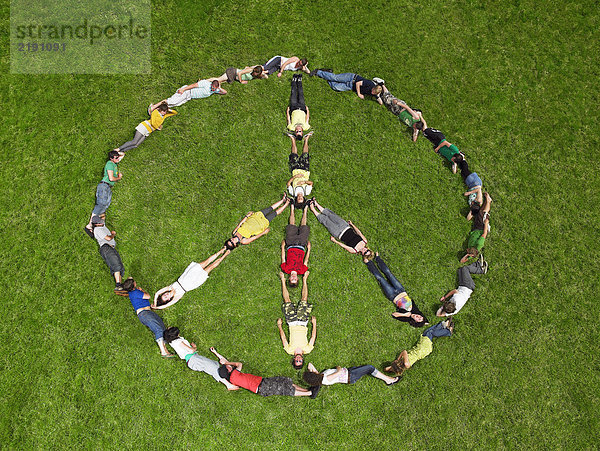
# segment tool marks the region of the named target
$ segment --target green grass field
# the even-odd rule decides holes
[[[2,100],[8,111],[0,135],[4,154],[0,195],[1,272],[0,442],[5,449],[118,448],[137,449],[237,447],[243,449],[315,449],[335,446],[353,449],[596,448],[600,429],[598,343],[599,217],[599,15],[597,2],[482,2],[458,0],[439,2],[255,2],[169,0],[152,4],[152,74],[136,76],[66,75],[10,75],[9,34],[2,33]],[[440,130],[465,153],[493,198],[492,229],[485,247],[490,273],[476,278],[477,289],[456,320],[454,337],[435,340],[433,354],[418,363],[393,388],[369,377],[352,386],[324,387],[316,400],[257,396],[243,390],[231,394],[205,374],[190,371],[180,359],[161,360],[151,335],[137,320],[127,299],[112,295],[113,282],[93,242],[83,233],[108,151],[130,139],[148,104],[169,96],[181,85],[223,73],[226,67],[261,63],[274,54],[307,56],[310,66],[382,77],[393,94],[423,111],[429,125]],[[246,211],[261,209],[280,197],[288,177],[289,139],[283,136],[291,75],[226,86],[230,94],[189,102],[119,164],[124,176],[114,190],[107,223],[115,231],[127,274],[152,293],[175,280],[189,263],[214,254]],[[322,79],[304,77],[304,90],[315,134],[311,139],[311,177],[318,202],[355,222],[433,322],[439,297],[455,286],[455,274],[468,230],[463,184],[422,137],[414,145],[397,119],[375,102],[362,101],[353,93],[334,93]],[[281,346],[275,322],[280,315],[279,248],[288,214],[286,210],[265,238],[233,252],[200,288],[160,315],[208,356],[210,345],[254,374],[299,377]],[[307,359],[320,368],[371,363],[379,368],[416,343],[421,332],[390,318],[393,308],[360,260],[331,243],[326,230],[312,216],[310,296],[318,322],[317,346]],[[8,30],[9,3],[0,3],[3,30]]]

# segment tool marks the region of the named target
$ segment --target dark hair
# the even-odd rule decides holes
[[[383,90],[381,86],[382,85],[376,85],[373,89],[372,87],[372,91],[371,91],[373,95],[377,95],[381,94],[382,90]]]
[[[135,287],[135,283],[134,279],[130,277],[131,278],[129,278],[123,282],[123,286],[124,290],[128,291],[132,291]]]
[[[464,160],[464,156],[463,158],[462,154],[458,153],[452,157],[452,160],[457,163],[458,163]]]
[[[478,214],[481,208],[481,205],[479,201],[476,200],[471,203],[470,210],[474,215]]]
[[[288,278],[288,285],[293,288],[297,287],[299,284],[298,280],[295,282],[291,282]]]
[[[321,386],[323,381],[324,375],[323,373],[318,373],[310,371],[305,371],[302,377],[305,382],[310,386]]]
[[[163,331],[163,336],[164,340],[168,343],[170,343],[178,338],[180,332],[178,328],[173,326],[174,327],[169,327]]]
[[[478,257],[479,253],[478,249],[474,247],[471,247],[466,249],[466,253],[473,256],[474,257]]]
[[[301,58],[303,59],[299,59],[301,60],[299,61],[302,67],[306,66],[307,62],[308,62],[306,58]]]
[[[226,240],[224,244],[225,248],[230,251],[236,248],[237,246],[237,245],[233,243],[232,239],[231,238],[227,240]]]
[[[301,141],[303,138],[303,133],[301,132],[294,132],[294,136],[296,140],[297,141]]]
[[[226,365],[221,365],[218,370],[218,375],[222,378],[228,381],[230,380],[230,378],[231,372],[228,370]]]
[[[294,201],[294,208],[300,210],[304,209],[305,205],[306,205],[306,200],[305,200],[302,202],[298,202],[297,198],[295,198]]]
[[[168,290],[164,292],[157,298],[157,306],[160,306],[164,305],[168,303],[168,301],[163,298],[164,295],[170,292],[170,290]]]
[[[259,78],[263,71],[263,67],[259,65],[257,66],[255,66],[252,71],[251,74],[253,78]]]
[[[292,358],[291,362],[293,367],[297,370],[302,369],[304,362],[304,356],[303,358],[302,354],[295,354]],[[298,365],[295,361],[297,355],[300,355],[302,358],[302,363]]]
[[[424,125],[422,121],[419,121],[414,124],[415,126],[418,130],[422,130],[423,129],[423,125]]]
[[[163,112],[167,112],[169,109],[167,102],[162,102],[157,108],[158,110]]]
[[[211,88],[216,89],[218,89],[220,85],[219,81],[217,80],[213,80],[211,83]]]
[[[388,368],[389,371],[392,372],[397,376],[402,376],[402,375],[406,369],[406,366],[405,366],[403,357],[400,357],[393,362],[391,364]]]
[[[108,154],[108,158],[109,160],[111,159],[119,156],[119,152],[115,150],[110,150]]]
[[[456,310],[456,305],[454,301],[448,301],[443,304],[442,310],[447,313],[454,313]]]

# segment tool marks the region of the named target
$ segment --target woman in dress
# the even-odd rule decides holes
[[[389,269],[377,252],[373,261],[366,258],[362,258],[369,270],[378,281],[384,294],[389,300],[393,302],[397,309],[392,315],[394,318],[404,322],[408,322],[412,327],[422,327],[428,323],[427,319],[424,315],[418,308],[415,303],[407,294],[405,289]]]
[[[208,279],[210,272],[218,266],[230,252],[224,246],[216,253],[200,263],[192,262],[175,283],[160,290],[155,294],[153,303],[151,307],[154,309],[164,309],[174,304],[180,300],[186,292],[190,291],[199,287]]]

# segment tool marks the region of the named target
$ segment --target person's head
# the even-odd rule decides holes
[[[449,300],[449,301],[444,302],[443,306],[442,307],[443,312],[450,314],[454,313],[456,310],[456,305],[454,301]]]
[[[164,330],[163,335],[164,340],[168,343],[170,343],[178,338],[179,338],[179,334],[180,332],[178,328],[176,327],[168,327],[168,328]]]
[[[418,130],[422,130],[423,128],[423,122],[421,121],[419,121],[414,124],[416,129]]]
[[[386,371],[394,373],[395,376],[402,376],[406,369],[406,366],[402,357],[399,357],[386,368]]]
[[[294,136],[297,141],[301,141],[303,138],[303,132],[302,125],[296,125],[294,132]]]
[[[371,94],[374,96],[380,95],[383,90],[382,86],[380,85],[378,85],[373,88],[372,87]]]
[[[426,319],[422,314],[418,313],[411,313],[408,322],[412,327],[422,327],[427,323]]]
[[[101,226],[105,223],[103,219],[98,215],[93,215],[91,220],[92,226],[93,227]]]
[[[108,154],[108,160],[114,161],[120,157],[119,152],[115,150],[111,150]]]
[[[226,249],[230,251],[234,249],[239,246],[241,242],[239,238],[237,236],[233,236],[233,237],[225,241],[224,245]]]
[[[234,368],[233,366],[229,364],[224,364],[226,365],[221,365],[218,370],[218,373],[220,377],[228,381],[230,380],[230,375]]]
[[[324,374],[311,371],[305,371],[303,374],[303,379],[308,385],[312,387],[317,386],[321,386],[324,376]]]
[[[162,102],[157,108],[159,112],[163,113],[163,114],[168,112],[169,109],[168,106],[167,102]]]
[[[481,208],[481,205],[479,201],[476,200],[472,202],[470,206],[470,210],[473,215],[477,215],[479,212]]]
[[[296,271],[291,271],[291,272],[288,279],[288,285],[293,288],[297,287],[299,283],[299,279],[298,274]]]
[[[464,159],[463,155],[459,153],[457,154],[456,154],[452,157],[452,161],[458,163],[462,162]]]
[[[297,370],[303,369],[302,368],[304,363],[304,359],[303,354],[299,353],[295,354],[291,360],[291,363],[293,367]]]
[[[174,294],[172,290],[167,290],[160,295],[157,300],[157,306],[161,306],[166,304],[173,299]]]
[[[263,67],[260,65],[256,66],[255,66],[252,71],[251,74],[253,78],[260,78],[262,74],[263,70]]]
[[[471,257],[475,257],[475,258],[479,256],[479,252],[477,248],[473,247],[471,247],[466,249],[466,253]]]
[[[299,210],[303,209],[305,205],[305,201],[304,194],[301,192],[296,195],[294,203],[294,208]]]
[[[211,83],[211,92],[215,92],[219,90],[220,86],[220,84],[218,80],[213,80]]]
[[[305,67],[307,64],[307,60],[306,58],[302,58],[301,60],[300,58],[299,64],[300,66],[298,67]]]
[[[123,282],[123,289],[127,291],[131,291],[135,289],[136,288],[136,284],[133,278],[130,277]]]
[[[372,256],[373,254],[373,252],[366,246],[365,246],[357,252],[365,258],[368,258]]]

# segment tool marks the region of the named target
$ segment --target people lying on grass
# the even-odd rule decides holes
[[[441,155],[450,162],[453,174],[457,172],[457,160],[456,158],[459,154],[463,160],[465,156],[459,150],[456,145],[449,143],[446,139],[445,135],[439,130],[428,128],[426,121],[423,118],[421,113],[421,124],[415,124],[417,128],[422,130],[424,135],[433,145],[435,152]]]
[[[258,212],[249,211],[236,227],[232,233],[232,237],[226,241],[224,245],[228,250],[232,250],[240,245],[246,245],[267,234],[270,230],[269,226],[271,221],[276,217],[287,207],[289,200],[285,194],[280,201]]]
[[[293,383],[291,378],[282,376],[278,376],[263,378],[263,377],[241,372],[243,366],[241,362],[230,362],[214,350],[212,347],[211,350],[219,359],[220,366],[218,372],[219,376],[236,386],[240,387],[262,396],[271,396],[275,395],[288,396],[308,396],[315,398],[318,392],[318,386],[308,390]]]
[[[339,366],[319,372],[312,363],[309,363],[306,370],[303,375],[303,380],[311,386],[333,385],[338,383],[349,384],[353,384],[364,376],[369,375],[383,381],[389,386],[393,385],[399,381],[400,377],[390,377],[377,370],[373,365],[369,365],[355,366],[347,368]]]
[[[214,94],[226,95],[227,91],[221,87],[221,84],[218,78],[213,77],[213,78],[204,79],[190,85],[185,85],[180,88],[170,97],[161,101],[156,104],[150,104],[148,108],[148,113],[150,114],[162,104],[166,103],[169,108],[176,107],[184,104],[193,99],[207,98]]]
[[[263,69],[265,68],[261,65],[257,65],[255,66],[248,66],[244,69],[239,71],[237,74],[240,80],[244,80],[247,73],[251,75],[251,79],[268,79],[268,72]]]
[[[294,137],[290,137],[291,141],[291,150],[288,161],[290,171],[292,176],[287,183],[287,191],[294,199],[296,208],[300,209],[304,207],[306,198],[312,192],[313,182],[309,180],[310,174],[310,159],[308,146],[309,134],[304,139],[303,150],[301,155],[299,156],[297,151],[296,140]]]
[[[164,340],[173,348],[181,359],[186,361],[187,365],[191,370],[196,371],[203,372],[211,376],[217,381],[225,385],[228,390],[237,390],[240,388],[232,384],[227,380],[219,376],[218,372],[220,364],[216,361],[198,354],[196,344],[188,342],[185,338],[180,335],[180,330],[176,327],[168,327],[163,334]],[[211,352],[216,353],[215,349],[211,347]]]
[[[289,274],[288,283],[290,287],[297,287],[299,280],[298,276],[305,274],[308,270],[307,266],[310,254],[311,244],[309,240],[310,228],[307,224],[307,219],[308,205],[304,205],[300,226],[295,226],[295,213],[294,204],[291,202],[289,223],[286,227],[285,232],[285,238],[281,244],[281,263],[280,267],[284,274]]]
[[[178,280],[171,285],[161,289],[155,294],[153,303],[151,307],[154,309],[163,309],[169,307],[179,301],[185,293],[195,289],[204,284],[209,277],[210,272],[213,270],[229,255],[230,251],[223,247],[219,251],[200,263],[192,262],[178,279]]]
[[[150,114],[150,119],[142,122],[136,127],[134,137],[132,140],[125,143],[118,148],[113,149],[119,153],[122,159],[124,152],[137,147],[155,130],[161,130],[163,126],[163,123],[166,118],[178,113],[174,110],[170,110],[166,103],[164,102],[157,105],[155,109]]]
[[[400,321],[409,323],[413,327],[422,327],[428,323],[428,319],[425,316],[419,309],[414,301],[408,296],[404,287],[392,273],[377,252],[373,260],[363,256],[363,260],[369,270],[377,280],[384,294],[389,300],[393,302],[398,310],[391,315]]]
[[[454,328],[453,320],[451,318],[426,329],[423,333],[418,343],[409,351],[403,350],[395,361],[383,370],[392,373],[397,376],[402,376],[405,371],[413,366],[417,361],[422,359],[429,355],[432,351],[432,344],[433,338],[451,336]]]
[[[482,181],[476,172],[471,172],[467,163],[462,154],[458,154],[454,156],[454,160],[461,172],[461,175],[468,190],[463,194],[468,197],[469,206],[474,200],[482,201]]]
[[[310,76],[316,76],[327,81],[331,88],[335,91],[339,92],[350,91],[354,91],[360,99],[364,99],[367,95],[375,98],[379,104],[384,104],[380,96],[383,90],[382,86],[377,84],[375,81],[368,79],[354,73],[348,73],[334,74],[331,69],[317,69],[310,72]]]
[[[254,67],[247,66],[243,69],[239,69],[232,67],[227,68],[225,73],[216,79],[222,84],[226,82],[230,84],[236,81],[243,84],[247,84],[247,82],[253,79],[251,72]]]
[[[116,248],[116,243],[115,239],[116,231],[111,231],[106,227],[104,218],[105,214],[99,216],[95,215],[92,217],[93,235],[99,246],[99,253],[110,270],[115,282],[114,293],[120,295],[128,295],[122,285],[122,276],[124,272],[124,267],[120,256]]]
[[[490,229],[489,222],[490,221],[489,212],[491,206],[492,200],[488,193],[485,193],[485,201],[483,205],[473,217],[472,229],[469,234],[467,240],[467,246],[466,253],[460,260],[463,264],[472,258],[477,258],[482,251],[488,234]]]
[[[279,70],[277,74],[278,77],[282,77],[283,71],[296,71],[300,70],[306,73],[310,73],[307,64],[308,63],[306,58],[301,58],[294,56],[287,58],[280,56],[279,66]],[[276,56],[270,60],[274,59],[274,63],[277,63]]]
[[[330,210],[322,207],[313,197],[310,203],[311,210],[321,224],[325,226],[331,235],[330,240],[339,245],[350,253],[362,255],[364,257],[368,257],[373,254],[367,246],[367,240],[359,229],[350,221],[346,221]]]
[[[488,264],[484,259],[481,253],[480,257],[477,261],[465,266],[460,267],[457,271],[458,287],[450,291],[445,295],[440,298],[442,305],[436,312],[436,316],[440,317],[451,316],[459,312],[466,303],[476,287],[470,274],[486,274],[488,270]]]
[[[382,85],[383,93],[382,91],[381,98],[383,103],[388,109],[393,114],[412,131],[412,139],[414,143],[417,140],[419,131],[421,126],[421,111],[417,109],[413,109],[406,104],[403,100],[398,99],[390,93],[386,86]]]
[[[166,328],[161,318],[156,313],[151,310],[149,301],[150,295],[145,291],[138,287],[134,279],[130,277],[123,284],[123,288],[127,291],[132,306],[140,322],[148,328],[153,333],[162,357],[174,357],[167,350],[163,336],[163,334]]]
[[[287,132],[290,136],[294,136],[297,141],[302,140],[304,133],[310,130],[309,118],[310,114],[305,102],[303,91],[302,78],[302,74],[296,74],[292,77],[291,84],[291,91],[289,105],[286,110],[287,128]]]
[[[93,238],[92,227],[92,217],[105,214],[106,211],[110,205],[112,197],[112,188],[116,182],[122,179],[122,174],[118,169],[118,163],[120,159],[120,155],[117,151],[113,150],[108,153],[108,160],[104,167],[103,176],[96,189],[96,201],[88,223],[85,227],[88,234]]]
[[[289,354],[293,356],[291,361],[292,365],[295,369],[302,369],[304,361],[304,355],[309,353],[314,349],[314,345],[316,338],[316,317],[310,315],[312,309],[312,305],[308,303],[308,292],[307,279],[310,271],[306,271],[303,276],[303,283],[301,295],[301,299],[297,305],[291,302],[285,279],[284,273],[280,271],[280,276],[283,300],[282,311],[289,329],[289,343],[282,327],[282,318],[277,318],[277,324],[284,350]],[[308,340],[308,321],[310,320],[312,324],[312,331],[310,340]]]

